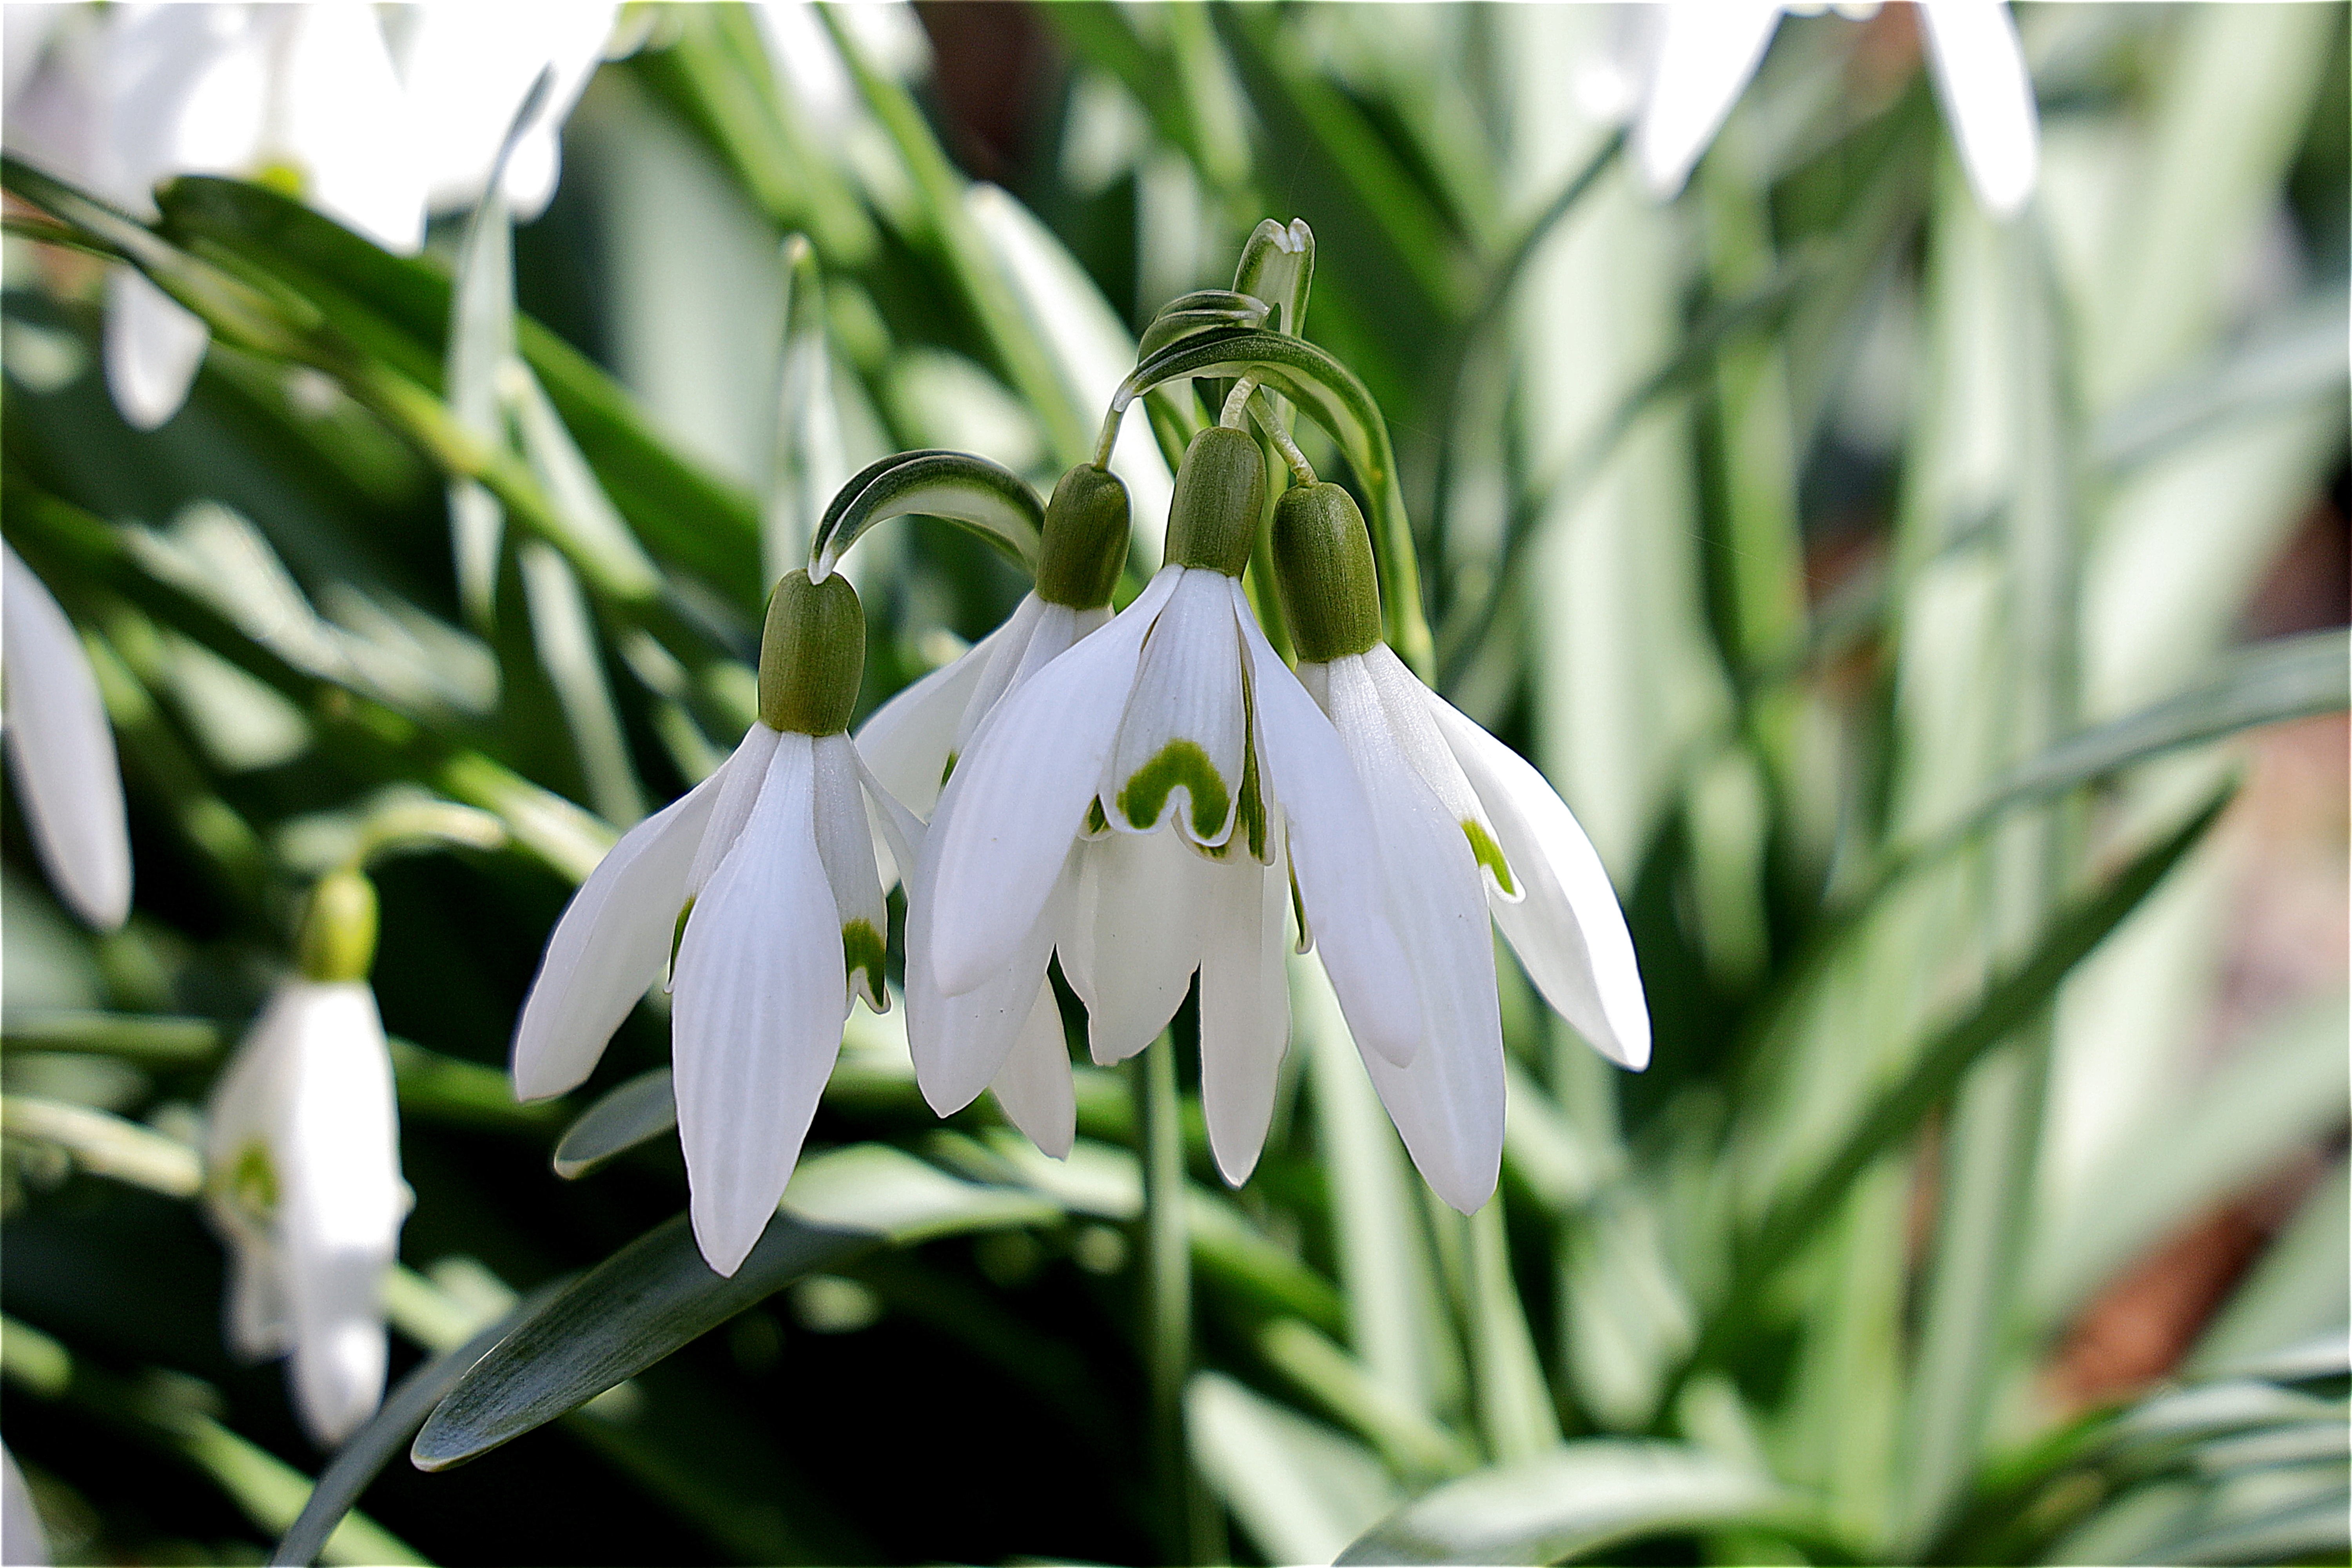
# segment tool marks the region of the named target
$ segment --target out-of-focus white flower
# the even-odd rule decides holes
[[[586,1079],[615,1029],[655,979],[676,938],[672,1052],[679,1133],[688,1168],[692,1224],[704,1258],[716,1271],[732,1275],[762,1233],[786,1186],[839,1048],[842,1028],[856,994],[883,1011],[886,910],[861,790],[869,789],[845,728],[863,658],[863,619],[854,591],[837,573],[820,585],[795,570],[772,596],[762,656],[761,716],[722,767],[685,797],[629,831],[583,884],[560,919],[519,1020],[511,1063],[517,1094],[525,1101],[562,1093]]]
[[[411,1198],[400,1173],[394,1089],[383,1025],[365,975],[373,949],[374,897],[364,878],[348,871],[321,881],[305,930],[302,974],[280,983],[214,1091],[206,1127],[207,1207],[233,1255],[226,1325],[232,1349],[254,1360],[289,1354],[295,1406],[307,1430],[323,1446],[338,1444],[376,1409],[385,1383],[386,1339],[381,1294]]]
[[[1760,62],[1782,12],[1824,8],[1744,0],[1679,0],[1657,7],[1650,25],[1620,36],[1645,61],[1618,75],[1643,83],[1637,102],[1623,105],[1639,115],[1632,144],[1641,175],[1662,199],[1678,193]],[[2021,211],[2035,187],[2038,167],[2038,126],[2033,95],[2014,23],[2001,0],[1922,0],[1917,8],[1936,88],[1972,187],[1988,212],[2004,220]],[[1851,18],[1875,13],[1876,5],[1841,5],[1832,8]]]
[[[1426,1033],[1416,1054],[1402,1064],[1365,1052],[1367,1069],[1418,1167],[1442,1198],[1467,1213],[1486,1202],[1497,1178],[1505,1129],[1505,1069],[1489,910],[1544,996],[1605,1057],[1638,1071],[1650,1058],[1650,1025],[1632,940],[1601,862],[1566,805],[1534,768],[1420,683],[1380,637],[1381,621],[1369,535],[1351,497],[1328,482],[1288,490],[1276,508],[1274,530],[1276,573],[1300,654],[1297,675],[1332,721],[1369,800],[1393,919],[1421,977]]]
[[[468,208],[484,194],[498,152],[542,70],[551,73],[549,90],[509,159],[503,191],[518,221],[529,221],[542,213],[559,183],[561,131],[594,70],[611,36],[617,5],[571,0],[484,4],[477,0],[440,0],[409,7],[393,20],[395,56],[412,107],[413,152],[421,167],[425,204],[434,213]]]
[[[38,1568],[51,1562],[47,1537],[29,1490],[10,1452],[0,1445],[0,1563],[11,1568],[20,1564]]]
[[[989,1030],[952,1031],[936,1057],[917,1059],[919,1080],[935,1109],[954,1110],[994,1079],[1035,1007],[1049,956],[1058,947],[1065,975],[1088,1010],[1091,1051],[1104,1063],[1133,1054],[1159,1034],[1200,972],[1202,1099],[1213,1155],[1229,1182],[1245,1177],[1263,1145],[1289,1027],[1283,924],[1292,888],[1359,1042],[1399,1061],[1410,1059],[1422,1036],[1419,985],[1389,917],[1370,814],[1335,733],[1260,632],[1237,581],[1263,506],[1263,463],[1250,437],[1222,426],[1197,437],[1177,476],[1166,566],[1126,611],[1045,665],[1000,703],[950,778],[927,836],[909,902],[909,1007],[923,986],[996,1019]]]
[[[7,759],[35,847],[54,885],[82,920],[101,930],[119,927],[127,916],[132,879],[124,805],[112,736],[92,672],[70,623],[60,607],[13,549],[0,544],[0,680],[5,680],[5,730]]]

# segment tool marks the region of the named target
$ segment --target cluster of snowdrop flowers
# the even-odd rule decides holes
[[[259,181],[297,195],[394,252],[413,253],[422,245],[427,214],[468,206],[481,196],[512,125],[543,71],[550,88],[506,162],[504,193],[524,218],[543,209],[556,184],[560,126],[605,48],[616,6],[570,1],[541,4],[434,4],[393,7],[323,3],[8,6],[7,148],[143,216],[152,216],[154,186],[182,173],[224,174]],[[104,356],[109,385],[123,417],[140,429],[159,426],[181,407],[209,341],[205,325],[131,267],[110,271]]]
[[[313,891],[301,929],[297,973],[281,981],[215,1088],[206,1115],[206,1207],[232,1254],[226,1327],[232,1350],[253,1360],[289,1355],[293,1401],[306,1428],[321,1445],[338,1444],[374,1411],[383,1393],[387,1352],[382,1292],[411,1199],[400,1171],[394,1080],[383,1026],[368,979],[375,945],[376,901],[372,884],[354,869],[323,877]]]

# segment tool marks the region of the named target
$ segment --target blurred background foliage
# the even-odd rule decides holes
[[[1386,413],[1412,519],[1440,690],[1540,764],[1593,836],[1633,920],[1658,1043],[1638,1078],[1591,1055],[1502,963],[1513,1093],[1503,1193],[1465,1222],[1413,1178],[1324,995],[1304,977],[1283,1105],[1259,1174],[1228,1193],[1192,1122],[1194,1375],[1183,1399],[1197,1496],[1149,1486],[1129,1102],[1115,1076],[1081,1066],[1079,1150],[1054,1167],[979,1105],[940,1125],[919,1099],[890,1020],[858,1015],[812,1140],[841,1219],[887,1239],[765,1276],[762,1298],[544,1432],[441,1474],[389,1457],[329,1557],[517,1563],[1319,1560],[1736,1562],[2342,1561],[2345,1541],[2347,79],[2345,14],[2335,5],[2019,6],[2042,120],[2041,192],[2015,225],[1981,214],[1942,131],[1910,10],[1792,19],[1681,198],[1646,197],[1578,85],[1616,46],[1603,7],[926,4],[912,10],[637,6],[568,126],[556,201],[514,236],[521,350],[561,421],[494,481],[513,526],[483,615],[454,570],[444,487],[471,459],[435,434],[459,223],[396,261],[257,186],[185,179],[161,204],[174,246],[317,307],[355,360],[215,344],[184,412],[151,434],[119,421],[97,370],[97,262],[12,235],[5,259],[5,528],[83,630],[121,739],[138,876],[130,926],[93,939],[53,903],[11,808],[5,820],[6,1427],[64,1561],[247,1561],[292,1521],[322,1462],[291,1422],[278,1370],[234,1365],[221,1345],[221,1257],[190,1202],[195,1106],[287,954],[294,896],[388,801],[454,800],[494,825],[384,863],[377,994],[395,1046],[413,1211],[393,1299],[395,1382],[545,1281],[606,1259],[683,1205],[675,1143],[657,1137],[560,1181],[549,1155],[595,1095],[666,1060],[666,1019],[642,1009],[581,1095],[519,1108],[502,1073],[510,1025],[554,914],[614,831],[708,773],[747,722],[754,613],[832,484],[893,449],[960,446],[1049,483],[1085,454],[1140,329],[1171,297],[1218,286],[1258,219],[1305,216],[1320,242],[1307,332],[1357,371]],[[920,519],[851,557],[870,622],[863,712],[992,627],[1025,585],[982,545]],[[1169,472],[1139,417],[1119,447],[1150,566]]]

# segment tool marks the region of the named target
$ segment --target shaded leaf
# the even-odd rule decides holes
[[[556,1175],[568,1180],[579,1177],[614,1155],[667,1133],[676,1125],[677,1115],[670,1068],[659,1067],[637,1074],[607,1092],[575,1120],[560,1141],[551,1160]]]

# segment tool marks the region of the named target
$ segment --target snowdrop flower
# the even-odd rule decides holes
[[[127,917],[131,891],[131,865],[124,805],[112,737],[92,673],[67,615],[13,549],[0,544],[0,678],[5,678],[5,733],[7,759],[34,845],[51,880],[78,915],[95,928],[113,930]]]
[[[969,1102],[1003,1068],[1014,1034],[1032,1016],[1051,952],[1088,1012],[1091,1053],[1105,1064],[1138,1052],[1168,1023],[1199,972],[1202,1096],[1213,1155],[1229,1182],[1244,1178],[1261,1149],[1289,1030],[1283,923],[1295,889],[1303,936],[1318,944],[1359,1041],[1400,1063],[1411,1058],[1423,1035],[1419,986],[1387,913],[1370,810],[1332,728],[1260,632],[1238,583],[1262,510],[1265,475],[1254,440],[1220,426],[1196,436],[1177,476],[1164,567],[1128,609],[1031,675],[998,705],[952,772],[925,840],[910,900],[909,998],[924,986],[995,1019],[995,1028],[950,1035],[917,1072],[928,1099],[944,1113]]]
[[[1046,507],[1036,583],[1004,623],[955,661],[911,685],[873,714],[856,737],[861,757],[887,792],[919,816],[931,816],[959,760],[1006,695],[1111,618],[1110,601],[1129,544],[1129,507],[1124,484],[1108,471],[1083,464],[1064,476]],[[940,993],[927,964],[910,960],[908,971],[908,1032],[921,1082],[944,1082],[948,1054],[959,1051],[1004,1062],[991,1085],[1007,1116],[1049,1155],[1066,1156],[1075,1138],[1075,1095],[1058,1006],[1042,970],[1022,976],[1025,993],[1013,980],[951,998]],[[908,884],[909,940],[927,951],[932,902],[928,886],[918,887],[919,863],[901,868]],[[1009,1045],[1000,1048],[997,1036],[1011,1030]]]
[[[1605,1057],[1637,1071],[1648,1062],[1651,1030],[1631,939],[1601,862],[1565,804],[1531,766],[1420,683],[1384,643],[1369,536],[1356,504],[1339,486],[1320,482],[1288,490],[1276,507],[1274,533],[1277,579],[1298,654],[1297,676],[1331,720],[1368,796],[1394,920],[1422,981],[1427,1031],[1415,1056],[1402,1065],[1368,1051],[1365,1063],[1419,1169],[1445,1201],[1468,1213],[1493,1193],[1504,1134],[1504,1062],[1489,910],[1544,997]]]
[[[6,1447],[0,1445],[0,1564],[44,1565],[51,1561],[47,1535],[28,1488]]]
[[[816,584],[799,570],[782,578],[771,600],[761,651],[759,718],[721,768],[681,800],[629,831],[582,886],[558,923],[518,1024],[511,1065],[518,1096],[528,1101],[562,1093],[582,1082],[676,944],[672,1052],[679,1133],[688,1168],[692,1226],[706,1261],[731,1276],[761,1234],[787,1184],[835,1059],[854,995],[884,1011],[885,905],[867,823],[858,756],[845,731],[863,665],[863,613],[853,588],[837,573]]]
[[[436,214],[468,208],[481,199],[501,146],[542,70],[551,72],[549,92],[514,148],[504,178],[504,193],[517,220],[527,222],[542,214],[559,181],[561,130],[604,55],[618,6],[568,0],[484,5],[476,0],[445,0],[407,7],[394,21],[394,49],[412,110],[413,155],[418,159],[426,207]]]
[[[2033,94],[2014,22],[2000,0],[1924,0],[1916,8],[1937,91],[1979,202],[1998,219],[2014,217],[2032,194],[2038,168],[2038,128]],[[1678,193],[1759,63],[1782,12],[1822,8],[1741,0],[1682,0],[1658,7],[1646,88],[1632,144],[1641,174],[1653,192],[1664,199]],[[1835,6],[1848,17],[1872,15],[1876,5]]]
[[[321,1445],[338,1444],[374,1411],[383,1395],[387,1342],[380,1295],[411,1198],[400,1173],[394,1082],[382,1022],[365,976],[373,961],[376,914],[373,889],[356,871],[322,878],[304,923],[299,975],[280,984],[214,1091],[206,1122],[207,1205],[215,1228],[232,1249],[227,1331],[232,1349],[253,1360],[289,1354],[295,1405],[306,1428]]]

